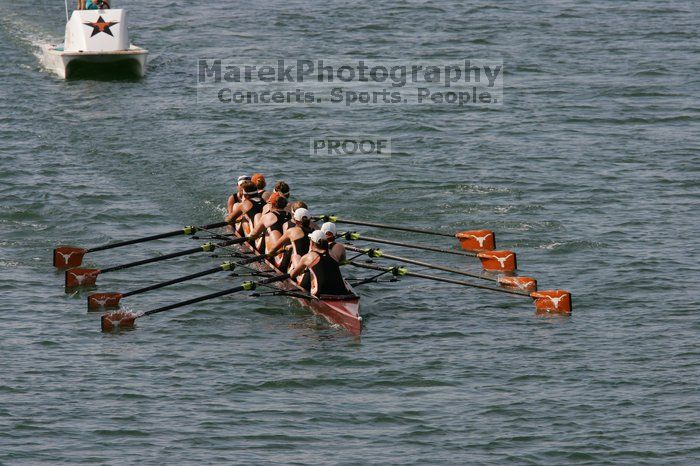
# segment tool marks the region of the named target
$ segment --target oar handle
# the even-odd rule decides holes
[[[198,230],[218,228],[228,225],[229,223],[225,221],[197,227],[186,227],[168,232],[119,242],[112,243],[87,249],[86,252],[93,252],[111,249],[160,239],[171,237],[183,234],[193,234]]]
[[[250,291],[255,290],[257,286],[284,280],[290,277],[288,274],[284,274],[255,282],[246,282],[241,285],[231,288],[180,302],[147,311],[142,314],[143,316],[150,315],[189,305],[242,291]]]
[[[337,223],[365,226],[388,229],[402,231],[426,234],[446,237],[455,238],[455,234],[452,234],[422,229],[405,227],[401,226],[378,223],[361,221],[342,219],[335,216],[327,215],[323,215],[315,219]]]

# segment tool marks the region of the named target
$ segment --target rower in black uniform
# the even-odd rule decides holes
[[[256,242],[256,249],[261,253],[271,250],[271,248],[281,237],[284,233],[283,228],[284,224],[291,220],[291,214],[286,210],[287,202],[286,198],[274,192],[270,197],[268,203],[269,211],[261,215],[260,219],[256,224],[255,229],[251,232],[251,236],[257,236],[264,233],[264,237],[259,238]],[[282,262],[282,256],[276,257],[275,265],[280,266]]]
[[[296,266],[296,264],[309,250],[310,241],[308,237],[314,229],[311,223],[311,214],[306,208],[299,208],[294,213],[292,219],[292,226],[288,227],[281,237],[270,249],[270,254],[278,251],[288,244],[291,244],[290,271]]]
[[[243,175],[238,177],[237,185],[236,190],[233,194],[230,195],[227,201],[227,215],[231,213],[236,204],[240,203],[242,199],[242,189],[241,187],[244,182],[251,180],[251,177],[247,175]]]
[[[303,277],[299,284],[315,296],[339,296],[351,294],[341,274],[339,262],[331,256],[329,252],[328,243],[325,234],[320,231],[315,231],[308,236],[311,242],[311,249],[298,263],[293,272],[290,273],[291,278]]]
[[[237,228],[238,233],[242,236],[249,236],[260,216],[264,203],[258,192],[257,188],[251,181],[246,181],[241,186],[243,192],[241,202],[235,205],[231,213],[226,216],[225,220],[230,223],[240,220],[240,224]]]

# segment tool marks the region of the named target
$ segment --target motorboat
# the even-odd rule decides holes
[[[82,71],[102,72],[144,77],[148,51],[130,44],[127,13],[122,9],[111,9],[103,2],[98,2],[99,9],[79,10],[73,11],[66,25],[64,44],[59,46],[47,45],[43,46],[44,65],[65,79],[82,75]]]

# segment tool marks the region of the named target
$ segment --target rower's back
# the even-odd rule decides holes
[[[350,293],[343,278],[338,261],[331,256],[328,250],[321,253],[316,251],[319,257],[309,268],[311,276],[311,290],[314,295],[319,296],[323,295],[336,296],[344,296]]]
[[[300,224],[292,227],[286,231],[292,245],[293,253],[299,256],[303,256],[309,252],[310,248],[310,243],[309,234],[314,231],[313,226]]]

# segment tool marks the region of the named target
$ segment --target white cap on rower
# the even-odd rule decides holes
[[[326,239],[325,234],[321,231],[319,230],[315,230],[309,234],[309,238],[313,243],[318,244],[320,240],[324,240]]]
[[[251,177],[247,175],[243,175],[238,177],[238,181],[237,184],[240,185],[247,181],[251,181]]]
[[[307,209],[303,208],[298,208],[294,213],[294,219],[298,221],[301,221],[304,217],[311,218],[311,214],[310,213]]]
[[[337,229],[335,223],[331,222],[326,222],[321,226],[321,230],[324,234],[331,233],[334,237],[337,233]]]

